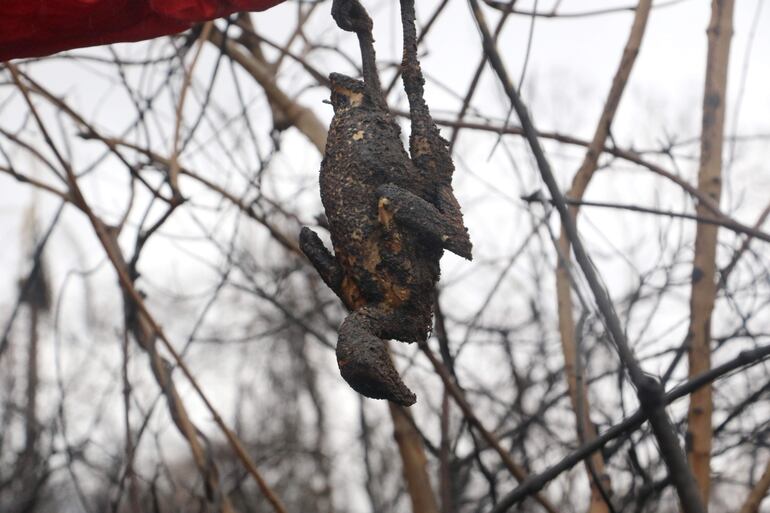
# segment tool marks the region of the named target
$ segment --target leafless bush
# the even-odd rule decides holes
[[[393,344],[397,365],[421,400],[409,410],[357,397],[339,378],[333,354],[343,309],[301,255],[296,244],[300,225],[323,226],[316,178],[331,112],[324,104],[330,71],[358,74],[354,38],[334,27],[325,3],[288,3],[266,14],[237,16],[203,25],[188,33],[144,43],[75,51],[43,59],[5,63],[0,70],[0,185],[5,262],[0,323],[0,512],[64,511],[478,512],[527,511],[703,511],[703,496],[712,511],[758,512],[770,485],[768,382],[770,265],[764,131],[742,91],[767,86],[747,72],[759,66],[751,53],[762,8],[743,5],[733,18],[732,0],[713,0],[708,36],[705,101],[683,100],[671,90],[670,113],[647,109],[642,85],[667,81],[643,62],[654,21],[709,16],[706,8],[682,0],[577,12],[565,2],[443,2],[417,3],[429,103],[456,156],[455,184],[477,251],[472,264],[445,256],[433,334],[426,347]],[[536,51],[554,32],[554,23],[587,37],[587,30],[618,30],[617,49],[596,83],[581,75],[561,82],[547,63],[559,50]],[[398,71],[400,37],[396,2],[371,2],[381,73],[393,113],[406,122]],[[727,80],[728,57],[746,63]],[[569,229],[564,213],[578,220],[579,237]],[[541,184],[550,174],[565,196]],[[536,126],[523,119],[525,105],[534,115]],[[729,52],[733,25],[741,37]],[[612,303],[600,301],[605,286]]]

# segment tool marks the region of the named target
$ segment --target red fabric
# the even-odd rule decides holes
[[[278,4],[284,0],[0,0],[0,61],[16,58],[42,56],[73,48],[121,42],[137,41],[187,30],[193,23],[225,16],[240,11],[261,11]]]

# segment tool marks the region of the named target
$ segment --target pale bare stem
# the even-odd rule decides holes
[[[185,68],[182,62],[182,67],[184,74],[184,79],[179,94],[175,115],[175,123],[170,164],[168,169],[169,177],[169,184],[175,199],[179,201],[182,197],[179,187],[178,179],[179,171],[179,163],[180,141],[184,115],[184,106],[188,90],[192,84],[192,79],[194,71],[204,45],[214,25],[213,21],[204,23],[195,52],[189,66]]]
[[[439,513],[438,507],[427,470],[427,460],[422,440],[419,433],[414,427],[410,411],[389,401],[388,405],[393,424],[393,436],[398,446],[401,458],[404,477],[410,498],[413,513]]]
[[[751,490],[748,496],[740,509],[740,513],[758,513],[760,504],[767,495],[770,488],[770,460],[768,463],[762,475]]]
[[[703,106],[700,165],[698,176],[698,189],[718,204],[720,199],[722,186],[722,161],[727,81],[727,72],[732,34],[734,0],[713,0],[711,18],[708,29],[708,48]],[[711,368],[712,336],[711,332],[712,316],[717,290],[716,267],[716,255],[718,226],[699,223],[696,230],[690,302],[690,323],[687,336],[689,372],[690,378]],[[708,504],[710,498],[712,434],[713,395],[711,386],[705,386],[691,395],[688,413],[688,458],[696,479],[704,502]],[[698,204],[695,212],[702,216],[706,209]]]
[[[597,167],[599,158],[607,140],[613,120],[638,54],[647,23],[652,0],[641,0],[636,9],[629,36],[593,136],[581,164],[573,178],[571,188],[565,195],[573,200],[581,200],[586,189]],[[574,309],[570,280],[563,262],[561,260],[556,269],[556,285],[560,335],[565,364],[565,374],[579,433],[584,433],[581,442],[585,442],[596,437],[596,429],[591,419],[591,409],[584,384],[578,384],[578,377],[575,371],[580,357],[577,348],[575,328],[573,316]],[[591,484],[591,502],[588,512],[593,513],[607,513],[611,506],[606,498],[611,495],[611,480],[605,469],[605,462],[598,452],[587,462]],[[561,254],[570,262],[570,240],[563,226],[558,237]],[[579,210],[577,205],[570,208],[570,213],[576,221]]]
[[[209,35],[209,40],[215,47],[223,49],[227,56],[235,61],[261,85],[271,104],[281,111],[289,123],[305,135],[322,154],[326,141],[326,128],[309,108],[303,106],[290,98],[285,92],[280,89],[276,83],[274,74],[265,64],[258,61],[251,55],[244,52],[230,39],[225,39],[224,34],[214,26]]]
[[[276,63],[270,63],[265,56],[261,46],[261,40],[256,32],[250,16],[245,13],[238,17],[237,23],[242,31],[238,41],[251,55],[256,61],[273,75],[273,81],[277,81],[277,75],[282,59],[288,54],[282,51]],[[273,130],[280,132],[290,127],[292,123],[287,119],[285,111],[268,98],[269,104],[273,120]],[[317,4],[309,6],[308,15],[313,10]],[[308,19],[303,16],[300,21],[305,21]],[[291,43],[292,37],[287,44],[287,48]]]

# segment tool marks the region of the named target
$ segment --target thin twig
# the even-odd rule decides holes
[[[542,177],[550,193],[573,248],[576,259],[594,295],[597,306],[603,316],[606,327],[632,382],[636,388],[638,398],[649,419],[661,449],[661,453],[675,486],[685,513],[707,513],[692,473],[688,466],[674,427],[665,410],[663,389],[659,381],[644,372],[629,345],[611,300],[590,257],[584,248],[578,232],[537,136],[537,132],[526,108],[512,83],[490,34],[477,0],[469,0],[475,18],[483,36],[484,48],[488,55],[490,62],[516,111]]]
[[[88,218],[107,256],[112,264],[123,292],[146,322],[150,330],[160,339],[200,398],[233,449],[238,458],[255,481],[263,494],[277,513],[287,513],[286,509],[278,497],[262,478],[253,461],[243,447],[241,442],[227,426],[219,413],[202,389],[194,376],[161,328],[149,312],[139,291],[135,288],[120,251],[115,235],[103,221],[95,215],[82,193],[73,170],[57,149],[31,101],[27,87],[21,83],[19,74],[12,64],[6,63],[14,80],[22,93],[47,143],[65,171],[72,196],[72,203],[80,209]]]
[[[474,412],[472,408],[446,368],[435,356],[427,343],[420,343],[420,348],[429,360],[444,384],[445,388],[453,398],[462,411],[466,419],[481,435],[488,444],[495,449],[509,472],[520,482],[526,481],[529,477],[528,472],[518,464],[514,462],[509,453],[502,446],[497,438],[491,432],[486,429]],[[533,496],[548,513],[555,513],[559,510],[544,496],[538,493]]]
[[[641,408],[621,422],[608,429],[592,441],[582,446],[566,456],[559,462],[546,470],[536,475],[532,475],[529,479],[504,497],[489,513],[503,513],[508,511],[512,506],[541,489],[549,482],[570,469],[611,441],[637,429],[647,420],[646,412]],[[737,357],[702,374],[681,384],[665,394],[662,402],[666,405],[686,396],[721,377],[739,369],[756,365],[766,360],[770,355],[770,345],[741,352]]]

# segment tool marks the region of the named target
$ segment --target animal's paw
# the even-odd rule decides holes
[[[472,246],[466,229],[462,223],[462,218],[459,212],[459,208],[448,215],[441,211],[433,204],[405,189],[393,184],[385,184],[378,187],[377,192],[379,199],[379,215],[380,221],[387,225],[391,218],[395,218],[397,222],[430,237],[437,242],[444,248],[468,260],[472,259]]]
[[[351,32],[370,32],[373,26],[372,21],[365,9],[358,0],[334,0],[332,4],[332,16],[339,27],[343,30]]]

